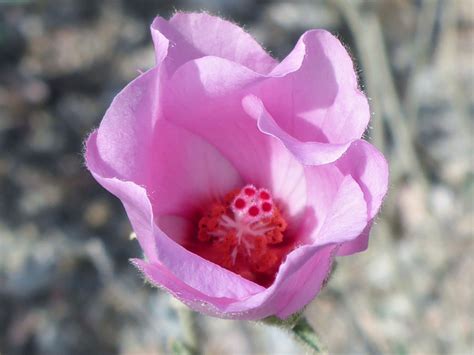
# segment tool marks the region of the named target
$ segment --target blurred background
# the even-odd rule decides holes
[[[156,14],[167,17],[177,10],[205,10],[241,24],[277,58],[285,58],[305,29],[326,28],[339,36],[354,56],[362,86],[370,98],[373,116],[366,135],[390,160],[391,178],[389,194],[371,237],[370,247],[365,253],[341,259],[330,283],[305,312],[332,354],[474,354],[473,238],[474,200],[473,149],[474,79],[474,2],[470,0],[345,0],[315,1],[187,0],[168,1],[154,0],[0,0],[0,354],[166,354],[171,341],[183,337],[176,312],[168,295],[145,284],[127,259],[141,256],[136,242],[129,240],[130,226],[119,201],[100,187],[85,169],[81,154],[85,137],[99,122],[115,94],[140,71],[151,67],[154,60],[149,25]],[[304,351],[282,330],[245,322],[226,321],[199,316],[201,346],[205,354],[296,354]]]

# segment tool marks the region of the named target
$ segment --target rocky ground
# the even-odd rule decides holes
[[[146,285],[127,259],[141,255],[136,243],[129,240],[130,227],[120,203],[98,185],[84,168],[81,154],[83,140],[98,123],[114,95],[140,71],[153,66],[153,52],[148,27],[155,14],[167,17],[176,10],[207,10],[240,23],[279,59],[288,53],[301,33],[310,28],[325,28],[338,34],[354,55],[374,114],[367,136],[390,158],[391,186],[383,211],[374,229],[368,252],[341,260],[331,282],[305,312],[333,354],[473,354],[474,339],[473,251],[474,175],[472,171],[474,95],[473,48],[474,12],[472,0],[289,1],[209,0],[150,1],[90,0],[0,0],[0,354],[167,354],[171,340],[183,336],[169,296]],[[206,354],[297,354],[302,349],[278,329],[270,329],[259,325],[199,317],[203,348]]]

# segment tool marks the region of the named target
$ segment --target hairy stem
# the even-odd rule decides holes
[[[321,341],[313,328],[309,323],[304,316],[301,316],[295,324],[291,329],[292,333],[298,341],[308,348],[312,350],[316,354],[328,354],[327,350],[323,345]]]
[[[183,341],[175,340],[172,344],[171,349],[173,354],[186,355],[198,355],[202,353],[202,345],[200,341],[201,337],[198,321],[198,314],[193,311],[178,301],[173,299],[172,303],[178,315],[182,331]]]

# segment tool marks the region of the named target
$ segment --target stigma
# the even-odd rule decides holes
[[[199,220],[197,231],[197,240],[201,244],[199,248],[194,248],[196,252],[207,259],[244,277],[253,281],[258,280],[272,280],[278,269],[283,255],[279,246],[284,244],[284,233],[287,227],[287,223],[283,218],[269,190],[249,184],[238,190],[231,191],[220,201],[211,203]]]

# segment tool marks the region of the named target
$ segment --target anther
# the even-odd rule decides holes
[[[241,198],[237,198],[234,202],[234,207],[240,210],[244,209],[246,205],[246,204],[245,200]]]
[[[263,212],[269,213],[272,209],[272,204],[268,202],[264,202],[261,207]]]
[[[244,191],[245,195],[251,197],[255,195],[256,193],[256,188],[252,185],[246,185],[248,186],[244,188]]]
[[[269,200],[271,196],[270,196],[269,192],[265,190],[261,190],[259,194],[260,199],[265,200]]]
[[[248,211],[249,216],[253,217],[257,217],[259,215],[260,211],[260,210],[257,206],[253,205],[255,206],[251,206]]]

